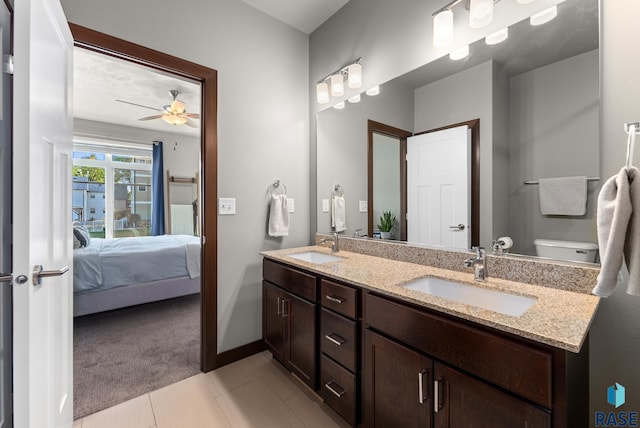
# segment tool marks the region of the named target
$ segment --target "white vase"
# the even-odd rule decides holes
[[[391,235],[391,233],[390,231],[388,232],[381,231],[380,234],[382,239],[390,239]]]

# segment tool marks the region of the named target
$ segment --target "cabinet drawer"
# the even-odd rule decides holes
[[[357,323],[348,319],[335,314],[323,308],[321,316],[321,351],[341,364],[350,371],[355,372],[357,367],[356,349],[358,341],[357,338]]]
[[[390,300],[367,293],[364,298],[364,320],[367,325],[421,351],[531,400],[547,408],[551,408],[552,400],[552,353],[460,322],[445,318],[427,310],[422,311]]]
[[[345,316],[353,319],[357,319],[357,300],[358,290],[335,282],[324,279],[321,279],[321,302],[322,306],[332,310]]]
[[[316,301],[316,277],[270,260],[264,258],[263,265],[263,279],[264,279],[298,296],[311,301]]]
[[[357,387],[355,375],[345,369],[324,355],[321,356],[321,395],[325,402],[330,406],[350,424],[355,427],[356,421],[356,407]]]

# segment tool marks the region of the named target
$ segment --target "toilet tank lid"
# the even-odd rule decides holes
[[[598,245],[594,243],[583,242],[569,241],[558,240],[544,239],[534,239],[534,245],[553,247],[571,248],[585,250],[598,250]]]

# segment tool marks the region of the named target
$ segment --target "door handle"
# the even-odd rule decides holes
[[[13,281],[13,277],[12,273],[8,273],[4,274],[0,274],[0,283],[8,282],[12,282]]]
[[[455,226],[449,226],[449,229],[452,230],[456,230],[461,231],[465,229],[465,225],[463,224],[459,224]]]
[[[58,270],[50,270],[44,271],[42,265],[35,265],[33,269],[32,276],[32,282],[34,286],[41,284],[41,278],[46,277],[51,277],[60,276],[64,274],[70,269],[66,266]]]
[[[442,409],[441,398],[441,384],[443,381],[441,377],[440,379],[438,379],[434,380],[434,412],[437,413]]]
[[[425,395],[424,386],[425,376],[427,379],[427,383],[428,381],[428,375],[426,370],[421,370],[418,374],[418,403],[420,404],[424,404],[424,400],[428,400],[428,396],[426,393]]]

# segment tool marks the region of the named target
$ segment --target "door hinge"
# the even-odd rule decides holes
[[[14,56],[10,54],[9,55],[5,55],[5,60],[3,66],[3,72],[7,74],[12,75],[14,74]]]

